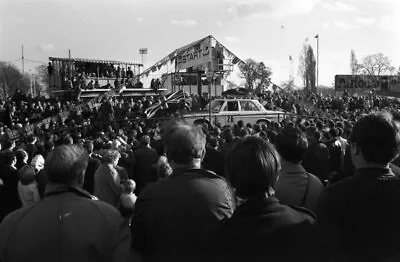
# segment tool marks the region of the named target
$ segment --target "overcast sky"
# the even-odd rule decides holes
[[[316,34],[320,35],[320,84],[332,85],[335,74],[349,74],[350,50],[354,49],[359,59],[368,54],[381,52],[390,57],[394,66],[400,67],[400,0],[199,0],[28,0],[0,0],[0,60],[11,61],[21,58],[21,45],[24,44],[25,56],[29,60],[47,62],[49,56],[67,57],[70,48],[73,57],[105,59],[141,62],[138,52],[139,48],[146,47],[150,49],[144,65],[149,66],[177,48],[211,34],[242,59],[251,58],[269,65],[273,71],[273,80],[277,83],[287,80],[292,71],[299,81],[297,70],[299,53],[305,38],[316,50]],[[31,68],[38,64],[27,62],[26,67]],[[289,61],[290,54],[294,58],[293,66]]]

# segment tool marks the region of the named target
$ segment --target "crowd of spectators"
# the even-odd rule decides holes
[[[394,111],[400,102],[370,94],[359,97],[344,95],[340,97],[323,97],[316,94],[304,99],[297,93],[269,93],[259,98],[266,108],[275,109],[280,108],[296,114],[296,117],[254,125],[239,121],[233,126],[192,126],[178,122],[146,121],[140,118],[144,110],[156,101],[151,97],[128,100],[119,98],[111,98],[103,102],[98,109],[72,113],[66,120],[41,128],[17,141],[9,140],[3,129],[1,136],[0,173],[0,219],[4,219],[0,227],[0,261],[53,261],[59,259],[82,261],[224,261],[395,261],[399,260],[400,229],[398,222],[400,218],[400,171],[398,158],[400,141],[399,125],[400,119],[397,114],[371,112],[383,110]],[[201,108],[207,102],[192,96],[192,106]],[[32,99],[24,103],[4,102],[16,106],[38,103]],[[57,108],[75,105],[56,101]],[[20,118],[12,118],[12,128],[19,124]]]

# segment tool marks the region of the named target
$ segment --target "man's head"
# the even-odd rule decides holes
[[[46,161],[44,169],[47,178],[50,183],[55,183],[67,185],[82,186],[84,181],[84,176],[85,172],[88,162],[88,155],[82,147],[75,145],[62,145],[55,148],[49,155]]]
[[[370,114],[358,120],[354,126],[350,136],[351,150],[353,162],[356,168],[366,164],[383,164],[385,165],[389,163],[398,156],[400,142],[399,127],[393,119],[391,114],[387,113],[381,113],[377,114]]]
[[[296,163],[300,163],[302,160],[305,153],[307,149],[308,145],[307,139],[304,133],[297,128],[293,127],[287,127],[280,132],[276,138],[275,144],[278,152],[283,159],[289,162]]]
[[[205,153],[206,137],[204,133],[201,128],[186,124],[178,122],[170,122],[164,129],[162,134],[164,142],[165,149],[164,150],[170,163],[172,164],[185,165],[191,165],[195,163],[199,164],[203,158]]]
[[[280,161],[279,156],[274,147],[268,142],[258,137],[248,137],[239,141],[234,148],[228,155],[225,165],[228,176],[239,197],[246,198],[265,195],[272,188],[273,188],[277,179],[280,168]]]
[[[147,135],[142,136],[139,140],[141,145],[144,146],[149,146],[151,141],[150,137]]]

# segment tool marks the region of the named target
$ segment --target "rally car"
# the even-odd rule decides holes
[[[210,117],[211,119],[211,124],[214,125],[218,123],[223,126],[228,125],[232,125],[241,120],[246,124],[248,123],[253,124],[259,124],[266,123],[270,121],[280,121],[288,115],[283,111],[278,111],[266,110],[262,104],[258,100],[241,98],[220,98],[212,101],[200,112],[191,112],[183,115],[183,117],[187,122],[196,124],[205,123],[210,124]]]

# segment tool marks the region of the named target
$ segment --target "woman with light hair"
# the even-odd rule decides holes
[[[24,207],[32,205],[40,201],[40,197],[37,183],[35,180],[35,171],[33,167],[29,165],[25,165],[18,171],[20,180],[18,183],[18,194],[22,204]]]
[[[45,174],[43,171],[43,170],[45,166],[45,160],[43,156],[39,154],[35,155],[37,156],[34,156],[30,164],[34,169],[35,173],[35,181],[37,182],[38,186],[39,193],[41,198],[45,197],[44,196],[47,184],[47,179]]]
[[[121,183],[121,177],[117,169],[117,165],[121,156],[120,152],[116,150],[109,150],[104,153],[103,160],[103,164],[96,170],[94,180],[94,194],[98,199],[110,204],[115,207],[118,207],[119,201],[121,194],[124,190],[124,186]]]

